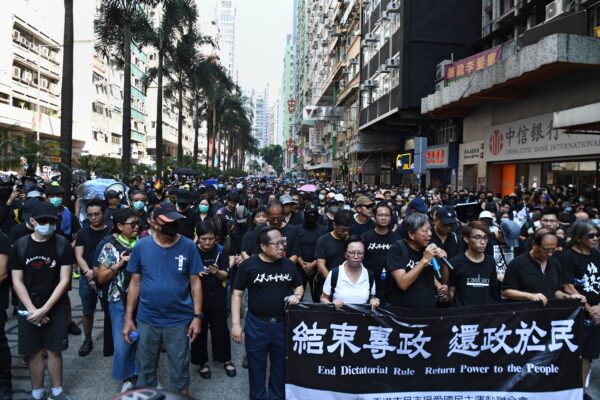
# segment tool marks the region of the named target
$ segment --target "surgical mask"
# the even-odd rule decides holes
[[[137,211],[143,210],[145,206],[145,202],[143,201],[134,201],[133,204],[133,208]]]
[[[172,238],[176,236],[178,232],[178,223],[176,222],[172,222],[162,225],[160,228],[160,232],[166,236]]]
[[[207,213],[209,210],[209,206],[201,204],[200,203],[199,208],[200,213]]]
[[[56,225],[50,224],[36,224],[35,227],[35,231],[40,235],[44,237],[48,237],[52,235],[56,229]]]
[[[324,200],[325,199],[325,195],[320,194],[319,196],[319,200]]]
[[[329,208],[329,210],[330,212],[335,214],[338,210],[338,207],[337,206],[333,206]]]
[[[62,205],[62,198],[58,197],[51,197],[49,200],[49,201],[53,206],[58,208],[59,207]]]

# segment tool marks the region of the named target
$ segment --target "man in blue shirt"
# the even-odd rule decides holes
[[[161,339],[164,342],[169,359],[169,389],[187,395],[190,382],[189,368],[190,358],[190,349],[188,339],[194,341],[200,332],[202,313],[202,290],[199,274],[204,268],[198,251],[193,241],[178,234],[178,221],[186,217],[177,212],[173,204],[163,202],[154,208],[150,222],[153,231],[152,235],[142,239],[133,247],[127,267],[127,271],[133,274],[129,285],[123,334],[126,341],[130,344],[129,334],[137,329],[132,317],[137,306],[136,322],[139,335],[136,357],[140,371],[138,386],[145,387],[157,387],[157,370]]]

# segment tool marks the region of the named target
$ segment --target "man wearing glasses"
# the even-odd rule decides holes
[[[559,221],[560,209],[557,207],[546,207],[541,211],[541,215],[539,220],[540,226],[538,229],[546,228],[555,231],[559,228]],[[525,253],[531,250],[533,246],[533,242],[531,237],[524,241],[521,247],[521,253],[517,252],[517,254]],[[561,238],[557,238],[557,247],[555,252],[557,255],[563,251],[565,247],[565,240]]]
[[[19,339],[18,350],[21,355],[27,356],[32,388],[32,399],[45,399],[44,386],[44,352],[46,350],[48,371],[52,385],[49,399],[68,399],[62,388],[62,352],[68,348],[68,319],[69,303],[67,299],[67,291],[71,278],[72,266],[75,262],[75,255],[72,247],[66,239],[56,234],[58,217],[55,206],[46,202],[41,202],[34,207],[29,221],[34,227],[34,233],[18,240],[12,249],[9,261],[14,289],[19,299],[19,309],[28,312],[27,316],[19,319]]]
[[[448,284],[450,300],[454,306],[466,306],[491,304],[499,300],[500,296],[495,264],[493,257],[485,254],[485,249],[489,239],[490,232],[486,223],[479,221],[473,221],[463,227],[462,236],[467,247],[467,251],[451,259],[454,269],[450,271]]]
[[[98,199],[92,199],[87,202],[86,207],[87,218],[89,223],[77,233],[75,247],[75,254],[81,273],[79,288],[83,311],[83,329],[85,337],[84,341],[79,350],[78,354],[83,357],[89,354],[93,348],[92,335],[91,337],[94,318],[94,314],[97,303],[97,296],[95,290],[93,267],[97,244],[110,233],[111,227],[107,226],[104,220],[105,206],[104,202]]]
[[[245,344],[248,360],[250,399],[284,399],[285,359],[285,302],[291,305],[297,304],[303,296],[303,285],[297,269],[293,262],[284,257],[285,240],[278,228],[263,226],[257,234],[257,241],[260,251],[243,262],[239,267],[233,287],[231,311],[232,319],[232,336],[235,342],[240,343],[245,335]],[[241,324],[241,307],[243,292],[248,289],[248,311],[243,332]],[[270,366],[268,388],[265,387],[266,379],[267,355],[270,361]]]
[[[502,284],[502,296],[515,301],[540,301],[546,306],[548,299],[578,298],[585,302],[585,297],[579,294],[568,295],[562,291],[561,265],[559,261],[552,256],[557,249],[558,241],[555,231],[549,228],[541,228],[534,233],[532,239],[532,248],[529,252],[519,256],[509,263]]]

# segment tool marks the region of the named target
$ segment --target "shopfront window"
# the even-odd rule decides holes
[[[555,162],[550,164],[550,168],[547,174],[547,181],[548,185],[558,186],[562,186],[566,188],[572,188],[577,190],[577,194],[590,195],[597,186],[597,161],[582,161],[580,162],[574,161],[572,162]]]

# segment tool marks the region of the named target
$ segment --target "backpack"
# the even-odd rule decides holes
[[[339,267],[336,267],[331,270],[332,277],[331,275],[331,289],[330,298],[333,299],[333,297],[337,283],[339,275]],[[370,297],[371,293],[373,287],[374,281],[374,274],[372,270],[367,269],[369,282],[369,295]]]
[[[21,265],[25,264],[27,250],[28,248],[30,234],[20,238],[15,242],[14,247],[16,247],[17,254],[18,256],[18,260]],[[56,247],[56,251],[57,261],[61,261],[64,255],[64,251],[65,245],[70,245],[70,243],[63,237],[59,235],[55,235],[56,241],[55,240]]]

